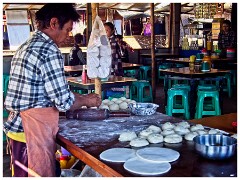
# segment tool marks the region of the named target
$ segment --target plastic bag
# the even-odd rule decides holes
[[[111,47],[103,24],[100,17],[96,15],[96,18],[94,22],[87,49],[87,74],[89,78],[107,78],[110,74],[112,63]]]

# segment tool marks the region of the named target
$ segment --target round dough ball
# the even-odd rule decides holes
[[[110,110],[114,111],[119,110],[119,105],[114,103],[115,104],[110,105],[109,108]]]
[[[208,134],[217,134],[219,131],[215,129],[212,129],[208,131]]]
[[[174,129],[176,133],[180,135],[184,135],[190,132],[190,130],[186,128],[182,127],[184,126],[178,125],[174,128]]]
[[[161,128],[157,126],[153,125],[150,125],[147,129],[151,130],[155,133],[157,133],[161,132]]]
[[[163,124],[162,127],[163,130],[169,129],[173,129],[175,126],[175,125],[169,122],[167,122]]]
[[[192,126],[190,128],[191,131],[204,130],[204,127],[200,124],[196,124],[198,125]]]
[[[142,138],[148,138],[146,137],[154,132],[150,129],[146,129],[144,130],[139,133],[139,137]]]
[[[136,104],[136,101],[135,100],[132,100],[128,103]]]
[[[120,100],[115,101],[116,104],[120,104],[124,101]]]
[[[131,100],[132,99],[126,99],[125,102],[129,103]]]
[[[121,133],[118,140],[121,141],[130,141],[136,138],[137,138],[137,137],[136,133],[132,131],[127,131],[129,132],[125,132]]]
[[[128,108],[128,106],[127,102],[123,102],[119,104],[120,109],[123,109],[124,110]]]
[[[104,104],[107,104],[111,101],[109,99],[105,99],[101,102]]]
[[[126,97],[121,97],[120,100],[125,101],[126,99]]]
[[[104,105],[104,104],[98,107],[101,109],[108,109],[109,111],[109,109],[108,105]]]
[[[175,133],[174,130],[170,129],[165,129],[167,130],[164,130],[160,133],[164,136],[170,135]]]
[[[147,140],[151,143],[159,143],[163,142],[163,136],[161,134],[157,134],[154,133],[150,134],[147,138]]]
[[[116,104],[112,101],[110,101],[109,103],[108,101],[108,104],[105,105],[111,106],[109,105]]]
[[[182,136],[181,136],[177,134],[170,134],[172,135],[167,135],[164,139],[165,142],[168,143],[178,143],[182,142]]]
[[[237,139],[237,134],[233,134],[234,135],[230,136],[234,138]]]
[[[146,139],[142,138],[136,138],[130,141],[130,145],[134,147],[138,147],[147,146],[149,143]]]
[[[183,121],[183,122],[178,123],[178,126],[181,126],[185,128],[190,128],[190,124],[187,122]]]
[[[196,132],[200,135],[208,134],[207,133],[207,131],[203,130],[197,130]]]
[[[192,132],[185,134],[184,138],[189,141],[193,141],[193,138],[198,135],[198,133],[194,131],[195,132]]]
[[[118,98],[114,98],[110,101],[114,102],[118,100]]]

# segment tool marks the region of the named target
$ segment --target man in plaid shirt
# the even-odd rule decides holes
[[[226,52],[226,48],[236,48],[236,36],[235,32],[231,30],[231,22],[228,20],[224,20],[222,24],[222,29],[219,34],[218,37],[218,49],[222,50],[222,51]]]
[[[55,176],[55,159],[56,145],[55,140],[58,129],[59,111],[75,110],[82,106],[99,106],[101,102],[100,96],[96,94],[82,95],[72,93],[69,88],[64,73],[64,62],[63,57],[58,47],[63,43],[68,36],[70,31],[72,30],[73,22],[78,21],[79,16],[72,3],[64,3],[56,4],[53,3],[44,5],[36,14],[36,20],[38,28],[34,35],[19,47],[14,56],[11,63],[10,78],[5,104],[6,108],[10,113],[8,120],[4,125],[4,131],[10,139],[10,144],[12,152],[13,170],[14,176],[33,176],[29,171],[27,174],[14,163],[18,161],[40,176],[47,177],[51,177]]]

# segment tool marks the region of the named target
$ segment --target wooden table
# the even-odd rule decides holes
[[[175,53],[155,53],[155,59],[160,58],[166,59],[167,58],[174,58],[179,56],[179,54]],[[148,64],[144,61],[146,61],[146,58],[151,58],[151,53],[144,53],[140,54],[142,62],[141,63],[145,65],[146,64]]]
[[[212,70],[207,72],[203,72],[200,70],[196,70],[190,71],[189,67],[185,67],[183,68],[178,68],[162,69],[158,70],[164,75],[165,75],[165,84],[164,89],[165,93],[165,97],[167,97],[167,92],[170,87],[168,87],[169,85],[168,81],[173,78],[176,79],[182,79],[189,80],[190,82],[191,89],[190,90],[190,100],[191,98],[190,105],[190,117],[194,119],[194,115],[196,103],[197,96],[196,98],[197,81],[202,80],[214,80],[219,82],[220,96],[219,98],[221,102],[222,88],[222,81],[223,77],[225,74],[230,72],[229,70],[211,69]],[[167,98],[165,98],[165,104],[167,104]],[[222,107],[222,102],[221,105]]]
[[[64,66],[64,71],[67,72],[81,72],[83,69],[83,65],[77,65],[75,66]],[[122,65],[123,69],[137,69],[141,66],[143,65],[139,64],[129,63],[124,63],[123,61]]]
[[[130,116],[132,117],[111,118],[101,121],[91,121],[60,119],[59,126],[59,132],[57,136],[57,143],[66,149],[75,156],[82,161],[104,176],[118,177],[121,176],[129,177],[134,176],[139,176],[128,172],[123,167],[123,163],[112,163],[101,160],[99,156],[103,151],[110,148],[123,147],[129,147],[128,142],[119,142],[118,139],[120,133],[128,130],[138,133],[150,125],[155,125],[159,126],[166,122],[176,123],[184,120],[182,120],[159,113],[156,113],[151,116]],[[193,142],[184,140],[182,143],[173,144],[163,143],[151,145],[150,146],[170,148],[179,152],[181,157],[176,161],[171,163],[171,171],[158,176],[165,177],[224,177],[237,176],[237,155],[228,160],[222,161],[216,161],[205,159],[198,155],[195,151]],[[188,121],[192,124],[197,123],[216,128],[229,132],[234,132],[231,128],[231,122],[237,121],[237,117],[236,113]]]

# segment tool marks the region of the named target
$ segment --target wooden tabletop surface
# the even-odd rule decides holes
[[[88,121],[80,120],[60,119],[59,126],[59,132],[57,136],[57,143],[66,149],[82,161],[104,176],[118,177],[122,176],[126,177],[135,176],[140,176],[126,171],[123,167],[123,163],[113,163],[101,160],[98,156],[105,150],[117,147],[125,147],[130,148],[128,142],[122,142],[118,141],[119,134],[124,131],[129,130],[138,133],[150,125],[155,125],[159,126],[166,122],[177,123],[177,122],[185,121],[159,113],[157,113],[151,116],[130,116],[132,117],[111,118],[101,121]],[[181,157],[176,161],[172,162],[170,171],[158,176],[165,177],[224,177],[237,176],[237,155],[225,161],[214,161],[203,158],[194,151],[194,142],[183,140],[183,143],[171,144],[167,143],[153,144],[149,146],[170,148],[179,152]],[[193,125],[196,123],[205,125],[205,126],[217,128],[232,133],[236,133],[236,130],[231,126],[232,122],[237,121],[237,114],[235,113],[189,121],[188,122]]]

